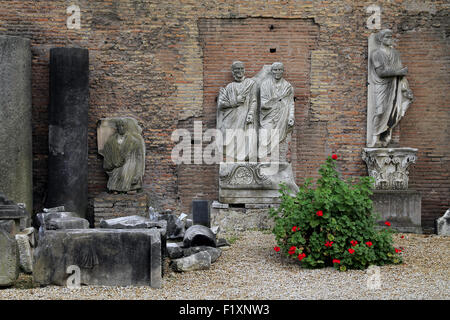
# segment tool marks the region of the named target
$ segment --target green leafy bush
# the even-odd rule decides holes
[[[321,176],[318,180],[314,189],[310,178],[300,187],[296,197],[290,195],[290,191],[283,184],[281,190],[281,203],[278,209],[271,209],[270,213],[276,223],[273,230],[278,246],[273,249],[279,252],[299,261],[304,268],[317,268],[332,266],[342,271],[349,269],[364,269],[371,265],[382,265],[402,262],[400,251],[393,247],[392,230],[388,229],[376,230],[376,218],[372,213],[372,202],[370,198],[372,192],[373,180],[369,177],[363,177],[355,184],[341,179],[336,169],[337,155],[330,156],[319,170]]]

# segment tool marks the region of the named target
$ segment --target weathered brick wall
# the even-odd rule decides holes
[[[325,156],[333,152],[340,154],[339,169],[347,176],[367,175],[360,153],[365,144],[366,126],[367,36],[372,32],[366,28],[366,7],[372,2],[362,1],[308,1],[258,0],[214,1],[202,0],[166,1],[118,0],[102,1],[84,0],[12,1],[0,0],[0,33],[31,38],[33,61],[33,167],[35,212],[41,209],[46,195],[48,140],[48,71],[49,49],[58,46],[82,46],[90,49],[89,172],[89,196],[91,200],[106,189],[106,176],[102,169],[102,158],[96,153],[96,122],[100,117],[127,116],[135,117],[143,128],[147,148],[145,190],[153,196],[153,201],[162,207],[189,211],[191,198],[217,199],[215,166],[195,165],[174,166],[170,158],[174,144],[170,138],[175,128],[191,128],[194,120],[204,120],[204,127],[215,126],[215,89],[231,81],[230,60],[239,59],[245,61],[250,77],[264,64],[281,59],[287,66],[286,79],[296,86],[296,123],[291,155],[298,183],[310,176],[315,178],[317,169]],[[419,148],[418,162],[410,171],[410,186],[422,192],[423,224],[428,226],[450,206],[449,95],[449,4],[446,0],[428,1],[417,0],[375,2],[381,6],[381,26],[393,28],[405,66],[409,67],[408,80],[416,98],[394,134],[396,145]],[[222,27],[228,25],[239,31],[239,23],[246,32],[239,52],[219,58],[209,51],[213,39],[219,43]],[[267,29],[252,33],[247,32],[252,23],[267,25],[270,20],[285,28],[284,35],[296,37],[276,40]],[[66,26],[66,9],[72,3],[81,7],[81,30],[68,30]],[[300,46],[300,53],[284,49]],[[268,47],[277,47],[277,53],[269,54]],[[210,76],[214,70],[221,70],[215,79]]]

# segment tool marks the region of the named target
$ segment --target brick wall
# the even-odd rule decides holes
[[[325,156],[333,152],[340,154],[339,169],[347,176],[367,175],[360,153],[365,144],[366,124],[367,38],[371,31],[366,28],[366,8],[371,2],[361,1],[239,0],[233,1],[183,0],[161,1],[125,0],[95,1],[91,0],[15,1],[0,0],[0,33],[31,38],[32,48],[33,152],[34,212],[41,210],[46,195],[48,140],[48,71],[49,49],[58,46],[81,46],[90,49],[89,172],[89,195],[91,202],[95,196],[106,190],[106,176],[102,169],[102,158],[96,153],[96,121],[101,117],[128,116],[135,117],[143,128],[147,148],[145,190],[152,195],[154,203],[162,207],[189,211],[191,198],[217,199],[216,167],[201,165],[175,165],[169,160],[174,143],[169,139],[175,128],[191,128],[194,120],[204,120],[204,128],[215,127],[215,90],[231,81],[230,62],[238,58],[245,62],[248,76],[252,76],[265,63],[281,60],[286,64],[286,79],[294,84],[296,97],[296,122],[291,154],[298,183],[310,176],[315,178],[317,168]],[[447,0],[376,1],[381,7],[381,27],[392,27],[405,65],[409,67],[408,79],[416,99],[393,134],[396,145],[419,148],[418,162],[410,171],[410,186],[422,192],[422,223],[428,226],[450,206],[449,95],[449,8]],[[81,7],[81,30],[68,30],[66,26],[66,9],[72,3]],[[231,38],[231,32],[242,32],[242,43],[232,42],[224,48],[224,59],[218,58],[214,47]],[[234,55],[231,44],[240,48]],[[267,50],[273,47],[278,50],[272,54]],[[271,23],[276,27],[271,32],[268,27]]]

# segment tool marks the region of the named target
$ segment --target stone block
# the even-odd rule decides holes
[[[157,221],[152,221],[144,217],[135,215],[133,216],[121,217],[117,218],[104,220],[102,219],[99,226],[100,228],[121,229],[138,229],[145,228],[143,229],[152,228],[162,228],[166,227],[166,223],[161,222]]]
[[[258,209],[236,208],[232,207],[228,209],[211,209],[211,223],[220,227],[221,233],[223,233],[250,230],[271,230],[274,226],[274,222],[269,213],[269,209]]]
[[[54,230],[46,231],[35,251],[33,277],[35,282],[41,285],[57,284],[65,287],[67,279],[66,268],[71,265],[77,265],[81,271],[81,284],[92,285],[117,286],[133,286],[147,285],[158,288],[161,286],[162,259],[161,232],[157,229],[88,229],[76,230]]]
[[[17,245],[15,238],[4,230],[0,229],[0,286],[9,286],[13,285],[17,278],[19,274],[19,257]]]
[[[206,246],[197,246],[193,247],[185,248],[182,250],[184,256],[187,257],[196,253],[205,251],[209,253],[211,257],[211,263],[212,263],[216,262],[221,255],[221,250],[217,248]]]
[[[19,259],[20,267],[22,271],[30,275],[33,271],[33,249],[30,242],[30,238],[29,235],[25,234],[16,234],[15,237],[17,243],[19,255]]]
[[[391,227],[401,232],[422,233],[421,222],[421,196],[419,192],[411,190],[375,190],[371,198],[373,201],[373,212],[382,216],[378,221],[380,225],[384,225],[385,220],[391,222]]]
[[[211,226],[210,221],[210,216],[209,201],[205,200],[193,200],[192,203],[192,210],[193,224],[195,225],[200,224],[198,225],[203,225],[209,228]]]
[[[46,225],[46,229],[49,230],[70,229],[88,229],[89,227],[89,223],[87,219],[76,217],[65,217],[63,218],[56,218],[49,220],[49,221]]]
[[[167,248],[168,257],[171,259],[175,259],[183,257],[183,250],[178,244],[174,243],[167,243],[166,249]]]
[[[211,264],[211,258],[210,254],[206,251],[203,251],[196,253],[184,258],[176,259],[171,262],[171,266],[174,271],[181,272],[186,272],[200,270],[206,270],[210,268]]]
[[[166,221],[167,223],[167,238],[170,239],[179,239],[184,237],[185,233],[185,222],[180,220],[177,215],[170,213],[165,213],[167,214],[162,214],[158,216],[158,221]]]

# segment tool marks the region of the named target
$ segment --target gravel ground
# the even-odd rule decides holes
[[[271,300],[286,299],[290,300],[313,299],[409,299],[417,300],[426,299],[450,299],[450,237],[433,235],[401,234],[394,234],[396,247],[403,247],[404,264],[380,267],[381,289],[367,289],[367,273],[363,271],[354,271],[340,272],[330,268],[314,270],[301,269],[296,263],[283,259],[272,249],[275,244],[274,236],[270,233],[257,231],[247,231],[230,240],[233,244],[228,250],[224,250],[218,261],[212,265],[211,270],[186,273],[169,273],[163,278],[162,289],[152,289],[148,287],[102,287],[84,286],[80,289],[72,290],[63,287],[51,286],[43,288],[34,288],[30,276],[22,275],[15,287],[0,290],[0,300],[17,299],[30,299],[34,300],[47,299],[81,299],[86,300],[99,299],[130,300],[137,299],[168,300],[188,299],[203,300],[240,300],[244,299]]]

